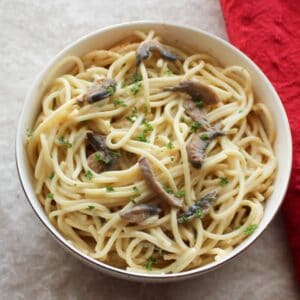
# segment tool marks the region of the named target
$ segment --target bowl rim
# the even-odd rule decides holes
[[[120,278],[138,281],[165,282],[194,277],[208,272],[217,269],[241,254],[253,244],[262,234],[267,228],[275,216],[283,202],[288,187],[292,169],[292,158],[293,148],[291,131],[286,112],[279,96],[274,87],[267,77],[257,65],[245,54],[240,50],[225,40],[213,34],[192,26],[177,24],[173,22],[155,21],[148,20],[146,21],[134,21],[124,22],[100,28],[88,33],[68,44],[53,57],[42,69],[33,80],[24,100],[17,127],[15,149],[15,155],[18,177],[25,195],[28,202],[39,219],[59,244],[65,249],[82,261],[96,269]],[[253,66],[254,70],[264,79],[264,84],[266,84],[271,91],[280,110],[285,129],[289,133],[287,137],[285,146],[288,154],[286,161],[286,166],[288,169],[288,176],[285,180],[281,194],[281,198],[277,205],[266,222],[263,228],[258,229],[250,236],[246,240],[249,242],[246,244],[234,254],[226,256],[224,259],[210,263],[201,267],[177,273],[165,274],[153,274],[134,272],[117,268],[103,262],[96,260],[77,249],[67,241],[55,227],[50,222],[48,218],[43,217],[35,206],[36,199],[31,199],[30,194],[25,183],[26,175],[21,157],[22,149],[24,152],[23,139],[23,133],[24,113],[25,107],[32,97],[32,93],[36,90],[38,84],[47,74],[49,70],[58,59],[64,56],[67,52],[80,44],[96,35],[100,35],[108,31],[137,26],[162,26],[173,27],[201,34],[211,39],[216,41],[229,49],[249,64]]]

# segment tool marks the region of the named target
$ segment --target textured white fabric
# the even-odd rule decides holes
[[[287,246],[281,217],[277,217],[262,237],[240,257],[218,270],[198,278],[178,283],[148,285],[129,282],[105,276],[81,263],[64,251],[50,236],[38,220],[26,201],[17,177],[14,156],[14,146],[15,130],[25,94],[33,79],[49,59],[70,42],[97,28],[120,22],[145,19],[169,21],[195,26],[226,38],[224,24],[218,0],[163,1],[159,0],[135,1],[72,0],[64,1],[54,0],[48,1],[26,0],[0,0],[0,57],[1,61],[0,74],[0,177],[0,299],[67,299],[141,299],[145,300],[156,299],[261,299],[297,299],[296,289],[293,277],[289,251]]]

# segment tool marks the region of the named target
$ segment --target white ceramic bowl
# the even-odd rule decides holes
[[[259,237],[271,221],[282,203],[289,181],[292,159],[292,142],[288,120],[280,99],[270,82],[258,67],[245,55],[229,43],[213,35],[194,28],[158,22],[142,22],[120,24],[95,31],[74,42],[59,53],[55,57],[44,69],[34,81],[27,94],[19,122],[16,141],[16,159],[20,180],[29,202],[37,215],[55,239],[75,256],[92,267],[111,275],[134,280],[158,282],[185,279],[210,271],[222,265],[243,251]],[[32,171],[30,170],[25,150],[26,128],[31,128],[41,107],[41,98],[51,80],[58,75],[53,70],[55,65],[64,57],[68,55],[76,55],[80,56],[89,51],[96,49],[103,49],[111,46],[137,29],[142,30],[155,30],[168,43],[175,45],[190,45],[193,49],[206,52],[214,56],[224,65],[239,65],[244,67],[251,73],[256,99],[263,100],[270,110],[276,123],[277,137],[275,145],[275,149],[278,162],[278,172],[274,183],[275,189],[271,197],[266,201],[265,212],[257,230],[220,261],[211,263],[198,268],[176,274],[156,275],[134,273],[119,269],[91,258],[67,243],[65,239],[49,221],[35,194],[32,179]]]

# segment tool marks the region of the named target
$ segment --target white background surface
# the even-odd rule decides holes
[[[142,284],[123,281],[102,275],[79,262],[64,251],[50,236],[39,221],[27,203],[18,181],[14,158],[14,144],[15,130],[25,94],[33,79],[49,59],[70,42],[97,28],[125,21],[146,19],[167,21],[196,26],[226,39],[225,27],[218,0],[163,1],[157,0],[148,1],[114,0],[104,1],[96,0],[42,1],[32,0],[24,1],[0,0],[0,156],[0,299],[109,299],[113,300],[140,299],[146,300],[155,299],[205,299],[258,299],[262,300],[297,299],[296,286],[293,277],[292,267],[281,216],[277,216],[261,238],[242,255],[220,269],[198,278],[183,282],[164,284]]]

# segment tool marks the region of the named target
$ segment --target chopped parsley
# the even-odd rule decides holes
[[[33,133],[31,129],[27,128],[26,131],[26,135],[29,140],[33,135]]]
[[[113,192],[114,191],[114,187],[110,186],[107,186],[106,189],[107,192]]]
[[[138,82],[134,83],[131,87],[131,89],[130,89],[133,95],[137,95],[139,93],[141,86],[141,82]]]
[[[149,123],[150,122],[146,119],[143,120],[144,128],[144,132],[147,133],[153,131],[153,126]]]
[[[238,113],[242,113],[244,111],[242,109],[238,111]]]
[[[132,123],[134,123],[137,119],[137,115],[132,115],[134,114],[127,116],[126,115],[126,119]]]
[[[205,141],[209,139],[208,134],[204,133],[200,136],[201,140]]]
[[[188,222],[189,219],[188,218],[186,215],[182,215],[182,219],[184,223]]]
[[[67,146],[67,148],[71,148],[72,147],[72,143],[71,143],[67,140],[65,140],[64,136],[61,136],[59,139],[60,144],[63,145]]]
[[[157,248],[157,246],[154,250],[154,252],[156,252],[161,256],[162,256],[167,253],[166,252],[164,249],[160,248]]]
[[[198,218],[202,218],[203,216],[203,210],[200,208],[196,208],[195,212],[194,213],[195,217]]]
[[[133,197],[130,201],[135,204],[137,204],[137,203]]]
[[[148,142],[147,140],[147,136],[149,132],[153,131],[153,126],[149,123],[150,122],[146,119],[143,120],[143,125],[144,127],[143,132],[136,137],[137,140],[143,142]]]
[[[183,198],[185,195],[185,191],[183,190],[176,192],[175,196],[179,198]]]
[[[114,106],[117,107],[127,107],[127,105],[123,100],[119,99],[115,99],[113,102]]]
[[[167,76],[173,75],[173,72],[168,68],[166,68],[165,72],[164,70],[164,75],[168,75]]]
[[[87,208],[87,209],[92,210],[96,207],[95,206],[89,205]]]
[[[48,178],[51,180],[54,178],[54,172],[51,172]]]
[[[201,124],[199,122],[195,121],[196,122],[193,122],[191,126],[191,130],[193,133],[197,132],[197,130],[201,128]]]
[[[141,134],[137,136],[136,135],[136,140],[137,140],[141,142],[148,142],[145,134]]]
[[[141,193],[139,189],[135,186],[134,185],[133,190],[135,194],[134,196],[137,197],[141,195]]]
[[[105,163],[106,164],[108,164],[110,161],[110,159],[99,153],[95,153],[94,158],[95,161],[101,161]]]
[[[149,257],[147,260],[145,267],[148,271],[152,271],[153,264],[157,263],[156,262],[156,259],[152,257]]]
[[[141,79],[143,79],[141,74],[136,72],[137,73],[134,73],[132,80],[133,84],[134,83],[141,81],[143,80]]]
[[[171,142],[169,142],[166,146],[168,147],[166,148],[173,149],[174,148],[174,144]]]
[[[51,199],[52,201],[54,199],[54,195],[52,193],[48,193],[47,198]]]
[[[201,109],[203,107],[204,103],[204,101],[199,97],[198,97],[194,99],[194,103],[195,102],[197,107]]]
[[[93,177],[93,175],[91,171],[89,170],[85,173],[85,177],[89,180],[91,180]]]
[[[121,155],[119,151],[116,151],[108,150],[109,153],[112,157],[119,158],[121,157]]]
[[[107,92],[108,92],[110,96],[114,95],[114,94],[116,90],[115,86],[112,85],[107,88]]]
[[[220,180],[219,184],[222,186],[224,186],[228,184],[229,183],[228,178],[224,177],[221,177],[219,178]]]
[[[125,81],[122,81],[121,86],[121,88],[125,88],[126,86],[126,85]]]
[[[164,189],[166,193],[170,194],[174,192],[173,191],[170,187],[166,186],[164,186],[163,189]]]
[[[126,119],[132,123],[134,123],[137,119],[137,109],[135,106],[132,111],[132,114],[127,116],[126,115]]]
[[[251,234],[257,229],[258,225],[257,224],[253,224],[249,226],[244,230],[244,233],[248,235]]]

